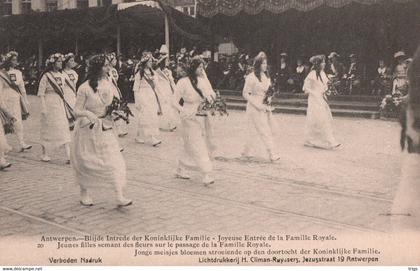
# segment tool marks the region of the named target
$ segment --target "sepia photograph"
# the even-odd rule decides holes
[[[420,85],[420,0],[23,0],[0,0],[0,266],[16,270],[18,266],[402,266],[402,270],[416,270],[420,263]]]

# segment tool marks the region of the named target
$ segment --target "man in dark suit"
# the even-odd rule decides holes
[[[357,55],[356,54],[352,54],[349,56],[350,60],[350,66],[347,73],[343,76],[346,80],[347,92],[349,95],[356,94],[362,94],[362,87],[364,75],[365,73],[363,65],[361,65],[358,61]]]
[[[342,93],[344,92],[344,88],[345,86],[343,78],[346,72],[345,69],[344,65],[340,62],[340,56],[339,54],[335,52],[331,52],[328,57],[329,62],[326,68],[326,72],[329,76],[331,79],[338,93]]]

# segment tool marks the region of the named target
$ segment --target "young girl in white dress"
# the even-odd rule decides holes
[[[3,126],[6,123],[2,123],[2,118],[0,118],[0,170],[3,170],[10,167],[11,163],[7,162],[5,156],[7,152],[11,150],[11,148],[8,144]],[[5,101],[5,97],[6,97],[5,93],[7,86],[6,82],[2,80],[0,80],[0,114],[4,114],[8,116],[8,120],[4,119],[3,120],[4,121],[12,120],[16,120],[8,110]],[[0,69],[1,67],[1,58],[0,60]]]
[[[247,139],[241,157],[247,159],[253,156],[250,154],[252,146],[256,140],[250,132],[255,129],[261,140],[263,145],[267,151],[272,162],[279,160],[280,158],[277,153],[273,138],[273,133],[274,121],[271,107],[263,102],[271,85],[271,81],[267,71],[267,58],[265,52],[261,52],[254,58],[254,71],[248,75],[247,74],[243,91],[243,96],[247,101],[246,113],[248,124],[248,132]]]
[[[119,74],[116,68],[115,68],[117,64],[117,58],[115,53],[112,53],[107,55],[108,60],[110,64],[110,70],[108,75],[111,82],[114,88],[114,95],[118,100],[122,100],[123,99],[122,94],[118,86]],[[127,123],[122,119],[120,119],[115,121],[115,128],[116,132],[119,137],[124,137],[128,134],[128,130]]]
[[[10,51],[6,56],[5,62],[2,64],[3,68],[2,78],[0,80],[4,80],[4,103],[6,108],[13,116],[16,120],[14,124],[14,133],[17,137],[20,147],[20,151],[28,150],[32,148],[32,146],[25,143],[24,138],[24,132],[23,121],[28,115],[22,116],[22,103],[24,103],[26,108],[29,108],[29,103],[27,97],[25,86],[22,74],[16,67],[18,66],[18,53],[14,51]]]
[[[303,89],[305,93],[309,94],[306,120],[305,135],[305,146],[326,149],[333,149],[341,145],[336,140],[333,133],[332,120],[332,114],[326,98],[326,93],[328,89],[328,85],[329,79],[324,71],[325,65],[325,56],[321,55],[311,57],[312,68],[305,80],[304,83]]]
[[[38,95],[41,100],[41,114],[40,137],[40,142],[42,146],[42,155],[41,160],[48,163],[51,159],[49,153],[53,150],[64,146],[67,158],[67,163],[70,163],[70,148],[69,146],[71,139],[69,117],[70,112],[69,103],[66,99],[65,90],[65,84],[66,76],[62,73],[63,55],[58,53],[57,53],[50,56],[47,60],[46,69],[40,80],[38,91]]]
[[[77,85],[78,79],[79,77],[76,71],[73,69],[77,64],[75,61],[75,56],[73,53],[69,53],[64,56],[63,65],[63,73],[65,76],[66,81],[65,79],[64,89],[63,87],[65,97],[67,101],[72,108],[74,108],[75,103],[76,99]]]
[[[100,187],[106,187],[110,184],[115,188],[118,206],[127,206],[132,204],[131,200],[124,197],[123,190],[126,183],[126,167],[124,159],[120,151],[119,143],[115,134],[112,130],[114,125],[113,121],[110,117],[105,115],[108,106],[112,103],[113,97],[113,87],[108,77],[109,65],[105,55],[98,55],[91,58],[87,81],[78,88],[75,112],[77,118],[75,127],[73,140],[71,146],[71,163],[73,167],[76,178],[79,183],[81,191],[81,204],[85,206],[89,206],[93,205],[93,201],[88,192],[88,190]]]
[[[177,113],[172,105],[173,95],[175,91],[176,86],[174,80],[172,76],[172,72],[166,67],[167,54],[161,56],[157,63],[157,67],[155,71],[156,84],[156,88],[159,99],[161,103],[162,109],[162,113],[160,116],[160,130],[165,131],[172,132],[176,130],[178,120]]]
[[[202,176],[202,181],[206,186],[214,183],[214,179],[210,176],[213,169],[210,141],[208,137],[212,135],[209,133],[208,116],[197,115],[199,107],[205,100],[213,101],[216,96],[213,90],[206,86],[204,70],[204,62],[198,57],[194,57],[191,62],[188,72],[188,76],[180,79],[177,84],[174,96],[173,105],[180,113],[181,123],[180,130],[183,142],[183,147],[181,150],[178,161],[178,166],[176,174],[177,178],[187,179],[191,178],[186,173],[186,169],[198,170]],[[179,103],[181,99],[184,101],[182,107]]]
[[[159,128],[159,117],[162,113],[162,110],[159,98],[156,91],[156,87],[155,74],[152,69],[153,61],[152,54],[147,52],[143,56],[139,64],[138,71],[136,71],[133,89],[135,97],[135,104],[138,111],[138,127],[137,136],[135,139],[136,142],[142,144],[146,143],[154,147],[156,147],[161,144]]]

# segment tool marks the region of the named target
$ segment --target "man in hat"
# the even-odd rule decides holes
[[[364,71],[363,65],[359,64],[358,59],[356,54],[352,54],[349,56],[350,60],[350,66],[348,72],[343,76],[346,80],[346,87],[347,92],[349,95],[356,94],[362,94],[362,87]]]
[[[407,59],[406,55],[403,51],[399,51],[394,54],[394,58],[397,62],[398,63],[395,68],[394,71],[394,77],[392,90],[392,94],[399,94],[405,96],[408,92],[408,78],[407,76],[408,64],[406,60]]]
[[[345,73],[345,69],[344,65],[340,62],[340,56],[339,54],[335,52],[331,52],[328,57],[328,64],[325,70],[327,75],[330,77],[336,89],[339,93],[342,93],[344,88],[343,77]]]
[[[284,92],[290,92],[293,84],[293,80],[291,79],[292,71],[291,67],[288,65],[287,60],[288,55],[285,53],[281,53],[280,56],[280,64],[279,69],[277,75],[277,87],[279,91]]]
[[[297,64],[294,72],[292,76],[293,80],[293,93],[298,93],[303,92],[303,84],[305,79],[309,72],[310,68],[309,66],[305,64],[302,57],[298,57],[300,58],[297,58]]]

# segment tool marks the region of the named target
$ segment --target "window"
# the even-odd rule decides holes
[[[195,8],[196,7],[192,6],[189,8],[189,15],[194,16],[195,16]]]
[[[183,13],[188,14],[188,7],[183,7],[182,9]]]
[[[22,14],[26,14],[30,13],[32,9],[31,8],[31,0],[22,0],[22,4],[21,6],[22,10]]]
[[[57,10],[58,7],[57,2],[58,1],[48,1],[47,4],[47,11],[50,12]]]
[[[80,9],[87,9],[89,7],[89,3],[88,0],[77,0],[77,8]]]
[[[1,15],[12,15],[12,0],[0,0],[1,1],[2,1],[1,11]]]

